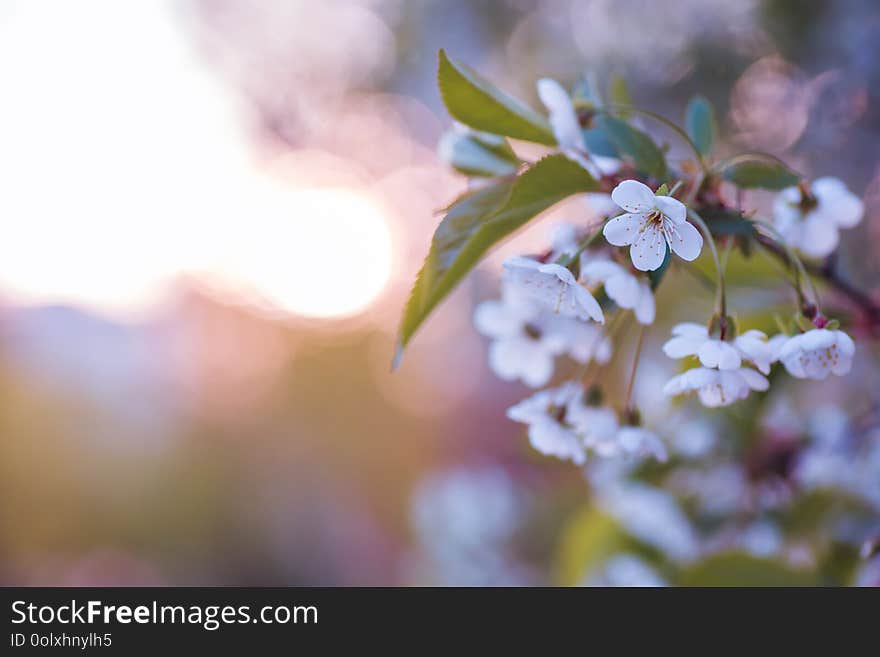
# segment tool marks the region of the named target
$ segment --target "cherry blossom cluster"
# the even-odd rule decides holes
[[[509,258],[504,264],[500,299],[485,301],[476,308],[473,320],[478,331],[490,339],[489,366],[499,378],[540,390],[507,410],[509,419],[527,425],[530,444],[538,451],[582,466],[590,456],[667,459],[667,449],[658,436],[641,424],[640,414],[631,401],[632,380],[625,400],[616,406],[603,401],[609,395],[596,384],[616,348],[612,326],[629,313],[642,334],[654,323],[657,308],[654,291],[673,259],[687,264],[700,257],[709,242],[718,276],[719,302],[712,317],[677,324],[662,351],[669,357],[693,365],[668,381],[662,391],[670,397],[692,393],[708,408],[724,407],[769,388],[771,370],[778,362],[792,377],[820,380],[849,373],[856,348],[852,339],[820,311],[806,284],[798,254],[808,258],[828,256],[839,244],[839,230],[859,224],[864,210],[862,202],[837,179],[827,177],[779,191],[773,205],[773,221],[768,227],[796,273],[798,323],[771,337],[755,329],[739,332],[725,304],[723,273],[712,232],[696,211],[696,188],[673,178],[654,189],[619,160],[589,153],[575,104],[560,84],[545,78],[538,83],[538,95],[546,107],[559,151],[597,178],[614,182],[609,195],[591,193],[588,202],[603,209],[602,223],[578,227],[567,223],[555,229],[548,249],[542,254]],[[553,384],[559,360],[567,358],[577,365],[575,373]],[[642,338],[632,360],[637,365]]]

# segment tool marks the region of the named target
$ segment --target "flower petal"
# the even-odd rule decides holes
[[[622,308],[627,309],[633,309],[638,302],[640,295],[640,288],[638,279],[627,272],[620,270],[617,274],[612,276],[606,280],[604,287],[605,291],[609,298]]]
[[[655,196],[656,207],[675,224],[681,224],[686,220],[687,212],[686,206],[680,201],[670,196],[662,196]]]
[[[723,370],[733,370],[739,368],[741,364],[741,357],[735,348],[730,344],[714,339],[709,339],[700,348],[698,354],[701,364],[708,368],[715,368]]]
[[[839,232],[837,224],[831,219],[822,214],[810,213],[802,223],[802,236],[798,246],[802,252],[812,257],[824,257],[831,254],[839,243]]]
[[[631,259],[635,268],[641,271],[652,271],[659,268],[665,258],[667,245],[662,232],[654,223],[643,227],[637,238],[632,244],[630,250]]]
[[[611,195],[615,203],[629,213],[647,213],[652,211],[656,206],[656,197],[651,189],[641,182],[634,180],[624,180],[616,186]]]
[[[577,316],[581,319],[585,319],[589,318],[601,324],[605,322],[604,315],[600,305],[590,292],[578,284],[573,284],[572,290],[578,309]]]
[[[634,309],[635,316],[638,322],[644,325],[649,325],[653,323],[655,318],[656,312],[654,296],[649,284],[643,282],[640,285],[640,293],[638,302]]]
[[[639,236],[639,232],[642,226],[646,222],[644,216],[637,214],[631,214],[627,213],[614,218],[608,221],[603,229],[603,234],[609,243],[616,246],[623,246],[632,244],[635,239]]]
[[[670,236],[670,246],[673,252],[686,261],[691,261],[697,258],[700,254],[703,244],[703,238],[698,229],[688,222],[684,221],[675,226],[674,230]]]
[[[769,382],[767,378],[761,374],[749,368],[740,368],[739,373],[745,381],[748,386],[753,390],[760,391],[766,391],[769,387]]]
[[[665,354],[669,357],[675,359],[697,355],[705,339],[696,339],[684,336],[678,336],[672,338],[665,343],[662,348]]]
[[[566,90],[556,81],[548,78],[544,78],[537,81],[537,90],[540,99],[549,112],[549,121],[555,137],[560,148],[564,149],[586,150],[583,135],[572,100]]]

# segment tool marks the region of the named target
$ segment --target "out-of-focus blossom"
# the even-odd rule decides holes
[[[474,314],[474,325],[480,333],[493,339],[489,349],[489,364],[494,373],[504,381],[522,380],[528,386],[541,387],[549,381],[553,373],[555,357],[564,351],[565,343],[558,334],[547,330],[545,315],[535,304],[513,298],[508,294],[501,299],[484,301],[476,307]]]
[[[622,425],[618,431],[617,439],[624,453],[632,456],[643,457],[650,456],[664,463],[668,458],[668,454],[664,444],[656,434],[642,427],[627,425]]]
[[[650,271],[658,269],[664,261],[667,246],[684,260],[691,261],[699,257],[703,243],[703,238],[699,231],[687,221],[687,210],[685,205],[671,196],[656,196],[649,187],[636,180],[624,180],[612,192],[612,198],[626,213],[612,219],[604,226],[603,233],[610,244],[617,246],[631,246],[630,255],[634,266],[641,271]]]
[[[740,465],[733,463],[722,463],[708,468],[696,467],[684,467],[676,469],[667,480],[670,489],[687,498],[692,499],[696,508],[703,513],[714,515],[728,514],[740,511],[747,507],[749,499],[749,487],[746,472]]]
[[[698,459],[707,456],[717,444],[717,429],[712,423],[701,417],[697,417],[673,423],[674,429],[672,433],[671,441],[674,451],[681,456],[690,459]]]
[[[568,404],[582,394],[581,386],[571,381],[559,387],[541,391],[508,409],[507,416],[514,421],[529,425],[528,433],[530,442],[534,449],[544,454],[571,461],[577,465],[583,465],[586,461],[586,452],[582,441],[573,429],[566,416]]]
[[[747,367],[740,367],[736,369],[722,370],[697,367],[671,378],[664,388],[664,394],[672,396],[696,391],[703,406],[712,408],[727,406],[739,400],[746,398],[752,390],[763,391],[768,389],[769,381],[761,374]]]
[[[608,297],[620,307],[626,309],[633,310],[638,322],[645,325],[653,323],[655,316],[655,301],[650,285],[647,280],[635,276],[622,266],[607,259],[591,259],[587,256],[581,267],[581,278],[588,287],[602,285]]]
[[[475,308],[474,325],[480,333],[492,339],[489,351],[489,366],[498,377],[506,381],[520,380],[530,387],[541,387],[549,381],[553,374],[555,357],[566,354],[583,365],[593,360],[602,363],[607,363],[611,355],[611,342],[599,326],[572,318],[548,313],[530,298],[518,293],[512,285],[504,285],[501,299],[484,301]]]
[[[548,111],[550,124],[560,150],[568,157],[582,166],[592,175],[596,177],[616,172],[621,162],[615,159],[588,154],[582,130],[571,96],[556,80],[544,78],[537,81],[537,90],[540,99]]]
[[[583,440],[586,447],[603,457],[609,457],[617,455],[620,450],[617,435],[619,427],[617,416],[613,409],[606,406],[596,406],[584,403],[580,394],[577,399],[573,400],[568,406],[568,418],[571,423]]]
[[[507,472],[499,467],[463,468],[430,474],[418,486],[412,498],[410,514],[419,550],[427,561],[426,569],[430,574],[429,581],[439,580],[437,584],[468,585],[501,585],[524,584],[523,569],[510,554],[508,543],[524,518],[525,499]]]
[[[771,557],[779,553],[783,545],[783,536],[778,526],[770,521],[758,521],[749,525],[738,535],[736,543],[742,549],[757,557]]]
[[[775,225],[789,245],[812,257],[825,257],[832,253],[839,243],[839,229],[855,227],[861,220],[864,213],[864,203],[848,189],[841,180],[831,177],[824,177],[815,180],[808,190],[797,187],[792,187],[782,190],[776,198],[773,209]]]
[[[551,247],[551,254],[549,258],[551,262],[557,260],[560,256],[574,254],[578,248],[578,230],[575,225],[567,222],[556,224],[551,230],[549,236]]]
[[[824,380],[831,373],[840,376],[847,374],[851,369],[855,346],[853,340],[842,330],[832,330],[824,329],[813,329],[789,338],[780,349],[779,357],[789,374],[797,378],[805,378]]]
[[[695,558],[699,551],[697,536],[686,515],[676,501],[668,492],[643,484],[631,482],[612,486],[599,492],[599,504],[608,513],[620,522],[623,527],[635,537],[663,551],[670,559],[680,562],[686,562]]]
[[[647,563],[643,559],[631,554],[617,554],[607,560],[599,570],[591,575],[584,584],[588,586],[611,587],[660,587],[668,585],[663,578]]]
[[[565,316],[574,317],[583,320],[591,319],[599,323],[605,323],[601,307],[591,293],[578,283],[571,271],[561,265],[553,263],[545,264],[527,257],[513,257],[504,262],[506,282],[513,286],[517,293],[532,300],[551,312]]]

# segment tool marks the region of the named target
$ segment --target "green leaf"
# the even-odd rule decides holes
[[[686,131],[701,155],[705,156],[710,153],[714,144],[717,132],[716,120],[714,110],[710,102],[702,96],[696,96],[689,101],[686,111],[685,122]]]
[[[690,566],[681,572],[678,584],[685,586],[772,586],[780,587],[791,586],[810,586],[816,583],[815,574],[810,571],[793,569],[785,564],[775,560],[756,557],[744,552],[732,551],[714,555]]]
[[[612,105],[619,106],[628,107],[633,105],[632,98],[626,80],[618,74],[614,74],[611,79],[609,87],[609,98]],[[621,109],[618,114],[625,119],[630,117],[630,112]]]
[[[466,175],[480,177],[492,177],[512,174],[516,172],[520,162],[508,143],[503,137],[486,133],[470,132],[462,132],[454,129],[447,132],[442,136],[438,145],[438,151],[441,157],[448,162],[457,170]]]
[[[671,260],[671,254],[670,249],[666,245],[666,253],[660,267],[655,270],[648,272],[648,277],[652,291],[657,289],[668,270]]]
[[[618,118],[607,115],[603,115],[596,120],[597,127],[604,133],[619,152],[631,159],[637,170],[658,179],[665,179],[667,170],[665,159],[661,151],[647,134],[634,128]]]
[[[606,157],[619,158],[620,152],[614,144],[609,138],[608,135],[599,128],[594,127],[589,129],[583,130],[583,134],[587,150],[590,154]]]
[[[723,172],[723,178],[741,188],[759,188],[771,190],[779,190],[797,184],[802,177],[781,162],[758,154],[753,155],[748,154],[734,158],[718,166]]]
[[[548,145],[555,145],[556,141],[547,119],[522,103],[504,93],[471,69],[448,58],[442,48],[439,53],[438,83],[443,101],[450,114],[459,121],[477,130]]]
[[[491,186],[466,194],[453,204],[435,232],[429,253],[419,273],[409,299],[404,310],[399,332],[399,344],[395,362],[399,361],[401,352],[417,329],[441,300],[446,296],[492,247],[539,214],[558,202],[576,193],[599,191],[602,186],[579,165],[562,155],[558,154],[543,158],[513,181],[502,180]]]
[[[756,235],[755,224],[736,209],[719,206],[707,206],[701,211],[701,215],[714,235],[726,235],[751,237]]]
[[[560,540],[556,558],[556,581],[560,586],[577,586],[594,570],[601,565],[611,556],[626,546],[629,539],[616,520],[590,506],[580,510],[568,524]]]

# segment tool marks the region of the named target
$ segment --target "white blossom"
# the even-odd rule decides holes
[[[500,379],[507,381],[521,380],[530,387],[541,387],[549,381],[553,374],[555,357],[565,351],[565,343],[558,334],[548,331],[544,314],[538,306],[528,302],[517,301],[508,294],[497,300],[484,301],[476,307],[474,314],[474,325],[480,333],[493,339],[489,349],[489,366]]]
[[[566,419],[582,439],[585,447],[602,457],[617,457],[622,456],[638,458],[652,457],[662,462],[667,460],[668,454],[664,444],[656,434],[641,427],[620,424],[617,415],[612,409],[605,406],[592,406],[583,402],[583,395],[579,395],[568,404]]]
[[[590,575],[585,584],[586,586],[603,587],[662,587],[668,585],[654,569],[642,559],[632,554],[617,554],[607,560],[599,571]]]
[[[599,284],[603,285],[606,295],[621,308],[633,310],[638,322],[645,325],[653,323],[655,316],[655,307],[654,296],[648,281],[635,276],[622,266],[607,259],[599,259],[589,260],[585,258],[586,262],[581,265],[581,279],[589,288]]]
[[[564,222],[556,225],[551,229],[549,236],[551,248],[551,254],[548,260],[554,261],[561,256],[574,254],[577,250],[579,245],[577,227],[570,223]]]
[[[661,462],[665,462],[669,459],[666,447],[656,434],[642,427],[624,425],[618,430],[617,439],[623,452],[630,456],[641,457],[650,456]]]
[[[710,408],[727,406],[739,400],[746,398],[752,390],[762,391],[768,389],[769,381],[760,373],[747,367],[724,370],[696,367],[674,377],[664,386],[663,393],[672,396],[696,391],[702,404]]]
[[[809,194],[805,199],[799,187],[792,187],[782,190],[776,198],[773,211],[775,225],[788,244],[813,257],[825,257],[835,250],[839,241],[839,229],[853,227],[860,222],[864,213],[864,205],[861,199],[848,190],[843,182],[834,177],[824,177],[815,180],[810,187]]]
[[[744,360],[751,362],[764,374],[768,374],[772,363],[776,361],[779,344],[778,340],[770,341],[763,332],[756,330],[749,330],[729,342],[711,336],[706,326],[690,322],[683,322],[672,328],[673,337],[663,345],[663,350],[666,355],[675,359],[691,356],[697,356],[704,367],[726,370],[734,370],[739,368]]]
[[[619,427],[617,415],[612,409],[605,406],[592,406],[583,402],[582,395],[580,395],[569,404],[567,418],[575,430],[581,437],[585,446],[601,457],[610,457],[617,456],[620,452],[620,446],[617,438]]]
[[[797,378],[807,378],[823,380],[831,373],[839,376],[847,374],[851,368],[855,347],[853,340],[842,330],[832,330],[824,329],[813,329],[789,338],[780,348],[779,359],[791,375]]]
[[[533,259],[524,257],[515,257],[507,260],[504,264],[506,281],[513,286],[517,293],[530,299],[556,314],[573,317],[583,320],[592,319],[599,323],[604,323],[604,316],[598,303],[591,293],[578,283],[571,271],[561,265],[553,263],[544,264]]]
[[[695,558],[699,551],[697,536],[687,517],[672,495],[662,490],[643,484],[629,482],[613,485],[599,492],[599,503],[602,508],[620,522],[627,531],[637,538],[658,548],[675,561],[686,562]]]
[[[543,78],[537,81],[538,96],[548,111],[551,128],[561,151],[568,157],[582,166],[594,177],[615,173],[620,168],[620,161],[615,158],[611,158],[588,154],[583,133],[572,98],[568,93],[556,80]]]
[[[547,332],[548,338],[555,340],[563,346],[563,352],[579,363],[585,364],[591,361],[595,361],[600,364],[605,364],[610,360],[612,353],[612,342],[601,327],[593,323],[587,323],[574,318],[545,314],[541,326]]]
[[[624,180],[612,192],[612,198],[626,213],[612,219],[605,225],[603,232],[608,242],[616,246],[630,245],[630,255],[634,266],[641,271],[657,270],[664,261],[667,246],[683,260],[691,261],[699,257],[703,243],[703,237],[697,229],[687,221],[687,210],[685,205],[671,196],[657,196],[644,184],[635,180]]]
[[[531,446],[540,453],[571,461],[577,465],[583,465],[586,461],[586,453],[582,440],[566,421],[567,406],[573,399],[582,394],[582,387],[578,384],[570,382],[556,388],[543,390],[522,401],[507,410],[507,416],[514,421],[529,425],[528,435]]]

